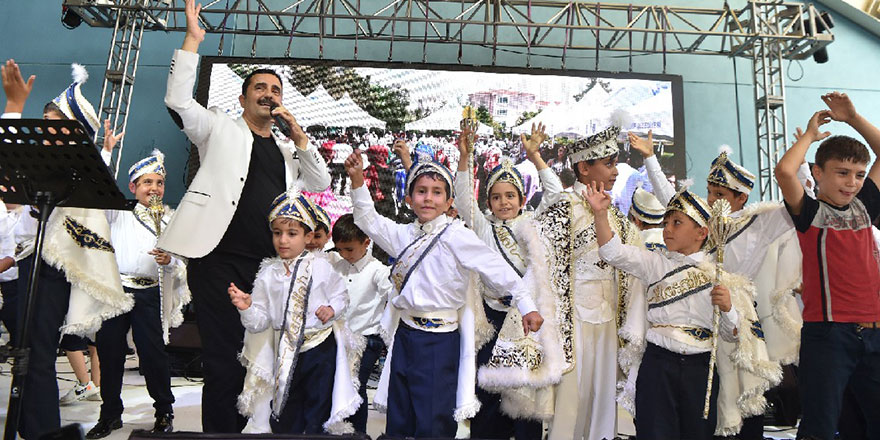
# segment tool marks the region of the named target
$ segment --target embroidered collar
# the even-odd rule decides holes
[[[442,230],[446,224],[452,221],[444,214],[439,215],[438,217],[426,223],[422,223],[417,220],[415,224],[419,230],[429,235],[436,233]]]

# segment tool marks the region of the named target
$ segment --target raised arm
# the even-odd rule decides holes
[[[669,181],[664,174],[657,158],[654,153],[653,144],[653,135],[650,129],[646,138],[642,138],[631,132],[628,133],[628,139],[632,148],[640,152],[643,157],[648,177],[653,189],[652,192],[657,197],[659,202],[665,206],[672,198],[675,194],[675,188]]]
[[[32,89],[35,79],[35,75],[31,75],[25,83],[18,66],[13,59],[8,59],[4,66],[0,66],[0,73],[2,73],[2,83],[6,99],[6,103],[4,111],[5,114],[16,114],[20,115],[23,111],[27,99]]]
[[[412,165],[412,158],[410,154],[410,151],[404,139],[396,139],[393,144],[393,150],[395,154],[397,154],[400,159],[405,171],[408,172]]]
[[[199,46],[205,37],[206,31],[199,26],[199,17],[202,7],[200,2],[197,6],[194,0],[185,0],[185,12],[187,27],[184,40],[181,49],[188,52],[197,53]]]
[[[540,123],[537,125],[533,124],[531,128],[531,135],[527,138],[523,133],[520,138],[526,153],[527,159],[534,164],[538,172],[543,190],[542,198],[536,210],[537,215],[560,200],[562,196],[563,190],[561,182],[556,174],[547,164],[540,155],[540,146],[546,141],[547,137],[544,124]]]
[[[187,24],[187,30],[182,49],[174,51],[165,98],[165,103],[171,113],[174,120],[187,136],[199,149],[199,154],[204,155],[204,145],[211,132],[216,115],[195,101],[192,93],[195,82],[199,56],[197,52],[198,44],[204,39],[205,31],[199,27],[198,18],[201,6],[194,6],[194,0],[187,0],[185,9]]]
[[[379,214],[376,210],[371,196],[364,184],[363,164],[360,152],[354,152],[345,160],[344,165],[351,181],[351,192],[354,220],[356,225],[367,234],[374,243],[391,255],[396,257],[403,244],[404,240],[399,237],[405,227]]]
[[[800,135],[794,145],[780,159],[774,171],[776,179],[789,210],[795,215],[800,214],[805,193],[797,174],[799,168],[805,159],[806,153],[812,143],[827,138],[831,132],[820,132],[819,127],[831,121],[829,110],[823,110],[815,113],[808,122],[807,130]],[[802,133],[799,127],[797,133]]]
[[[455,206],[459,214],[465,223],[476,232],[478,236],[482,237],[489,227],[489,223],[477,207],[474,191],[473,174],[468,171],[468,158],[470,153],[464,140],[466,133],[464,131],[457,142],[460,154],[458,164],[458,170],[455,177],[454,186],[454,191],[457,196],[454,201]]]
[[[874,154],[876,158],[880,158],[880,130],[860,114],[856,110],[853,103],[845,93],[834,92],[822,96],[822,99],[830,109],[828,116],[833,120],[847,123],[861,135],[868,145]],[[880,160],[875,160],[867,175],[876,184],[880,183]]]

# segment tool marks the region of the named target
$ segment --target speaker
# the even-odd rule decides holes
[[[313,434],[315,435],[301,434],[233,434],[181,432],[165,433],[161,434],[157,433],[153,433],[143,430],[135,430],[129,435],[129,440],[152,439],[198,440],[203,440],[207,439],[216,440],[236,440],[259,439],[276,439],[299,440],[371,440],[371,437],[365,434],[333,435]]]

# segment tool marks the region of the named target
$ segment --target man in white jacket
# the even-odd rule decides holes
[[[182,49],[174,52],[165,101],[175,121],[198,149],[200,168],[181,201],[177,211],[159,240],[158,248],[189,259],[188,280],[198,318],[203,354],[204,382],[202,404],[202,427],[205,432],[240,432],[246,421],[236,410],[236,398],[242,389],[245,372],[237,357],[242,348],[244,331],[235,308],[229,301],[225,291],[231,282],[249,292],[261,260],[274,254],[271,232],[265,224],[273,198],[299,179],[305,191],[321,192],[330,185],[330,175],[316,148],[288,110],[281,106],[282,80],[273,70],[256,70],[245,79],[239,101],[244,110],[240,119],[232,119],[219,109],[206,109],[192,98],[199,56],[196,51],[206,32],[197,23],[201,7],[186,1],[187,30]],[[271,131],[277,115],[291,126],[291,134],[285,140]]]

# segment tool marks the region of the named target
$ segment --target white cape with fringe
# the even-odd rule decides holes
[[[516,224],[513,232],[518,242],[525,246],[527,257],[526,269],[523,279],[544,321],[540,331],[524,335],[521,315],[515,307],[510,308],[498,336],[489,363],[479,368],[478,383],[481,388],[501,394],[501,411],[514,419],[551,420],[553,415],[553,386],[560,381],[564,365],[561,337],[556,322],[556,297],[550,285],[547,253],[531,219],[523,219]]]
[[[70,300],[65,322],[61,329],[62,334],[73,334],[83,336],[91,335],[99,330],[103,321],[119,315],[131,309],[134,304],[133,298],[125,293],[122,286],[114,251],[110,243],[110,227],[103,210],[79,208],[55,208],[47,223],[42,255],[45,262],[64,272],[67,280],[71,285]]]
[[[779,363],[770,359],[763,339],[756,334],[758,329],[753,328],[753,323],[757,322],[757,314],[753,304],[755,293],[753,284],[746,278],[738,275],[722,272],[721,284],[729,288],[732,303],[738,312],[739,320],[737,324],[738,341],[732,345],[733,351],[724,353],[719,349],[716,360],[716,366],[719,377],[718,414],[715,435],[727,436],[738,433],[744,418],[763,413],[766,403],[763,392],[781,381],[782,373]],[[646,318],[647,302],[644,295],[633,295],[629,301],[626,319],[618,334],[627,342],[619,351],[618,360],[625,377],[618,385],[618,403],[636,418],[635,405],[636,382],[641,361],[646,345],[645,337],[649,324]],[[700,269],[714,276],[715,266],[710,261],[699,264]]]
[[[243,389],[238,398],[237,406],[240,413],[249,419],[243,433],[272,433],[270,423],[275,374],[276,351],[281,332],[270,328],[258,333],[245,332],[243,351],[240,355],[240,361],[247,370]],[[362,403],[359,393],[358,369],[365,344],[364,338],[351,332],[343,320],[337,320],[332,324],[333,334],[336,340],[336,357],[330,418],[322,424],[326,432],[335,435],[345,434],[354,432],[353,426],[346,419],[355,413]]]

